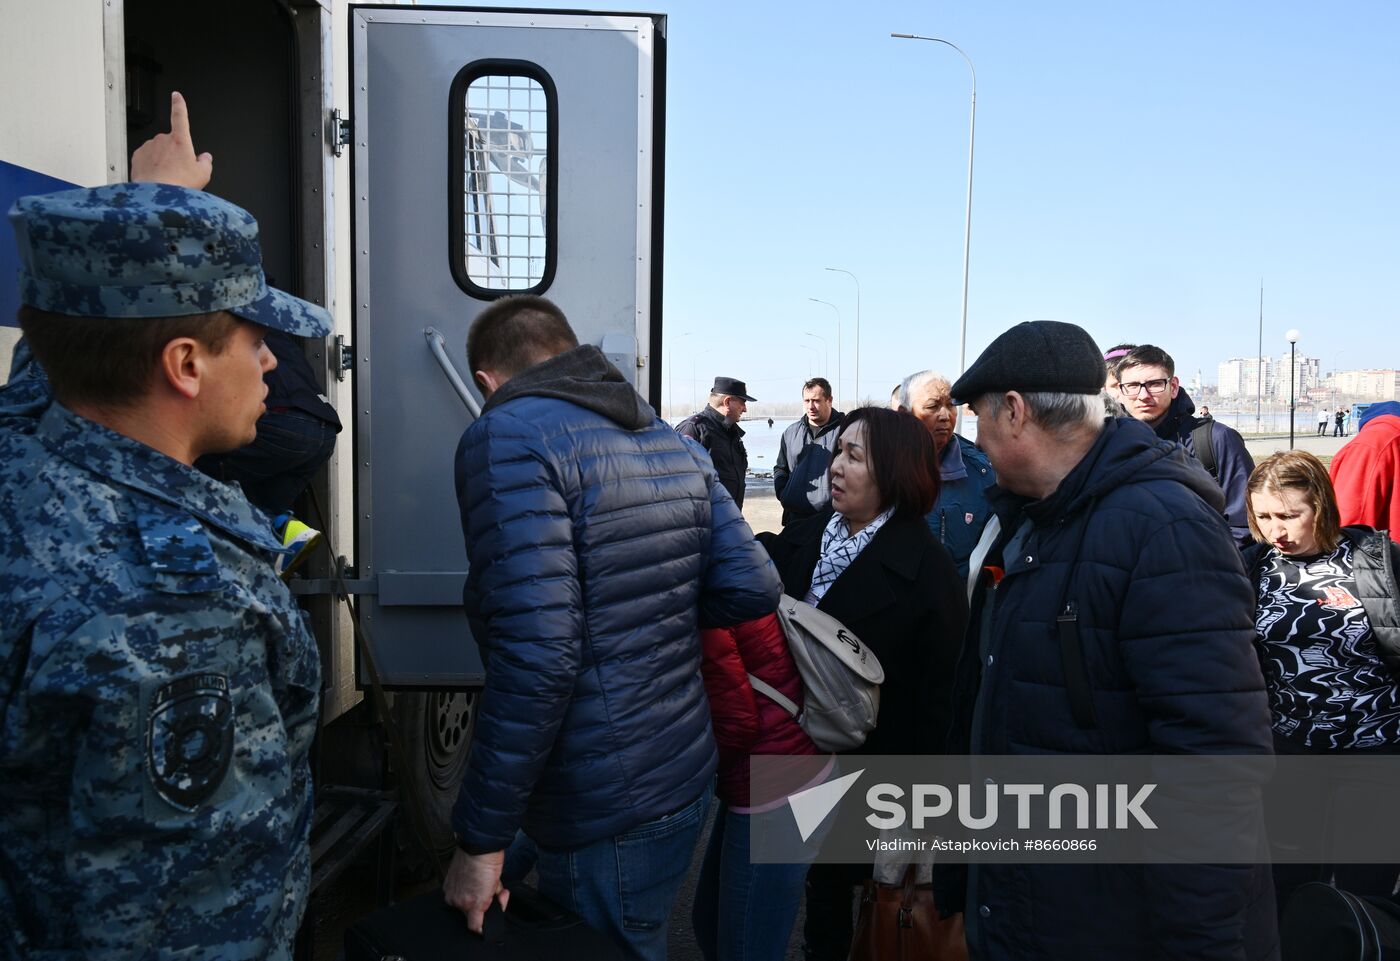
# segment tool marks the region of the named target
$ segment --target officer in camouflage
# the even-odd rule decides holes
[[[20,199],[10,211],[20,253],[21,326],[55,398],[39,416],[12,416],[41,397],[24,377],[0,395],[0,667],[0,956],[163,957],[180,953],[224,959],[288,958],[307,897],[312,786],[307,758],[317,723],[319,660],[314,642],[272,562],[281,545],[238,489],[215,481],[190,466],[202,454],[234,449],[253,439],[266,390],[262,377],[276,362],[261,341],[265,327],[322,338],[330,328],[325,310],[265,286],[255,220],[243,210],[202,191],[167,184],[127,183]]]

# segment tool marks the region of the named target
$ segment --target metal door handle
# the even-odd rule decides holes
[[[465,382],[461,378],[447,354],[443,336],[431,326],[424,329],[424,334],[430,349],[453,388],[473,418],[480,418],[481,408]]]

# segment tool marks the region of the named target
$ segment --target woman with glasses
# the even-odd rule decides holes
[[[937,541],[924,519],[936,502],[940,484],[937,454],[930,432],[910,413],[863,406],[846,415],[829,471],[832,508],[788,527],[779,535],[759,535],[780,572],[786,594],[811,603],[840,621],[878,657],[884,673],[877,726],[854,754],[942,754],[950,721],[952,675],[968,618],[965,588],[948,551]],[[815,865],[808,874],[805,937],[807,959],[845,961],[852,941],[853,888],[871,875],[871,866]]]
[[[1256,543],[1245,551],[1244,561],[1257,587],[1257,642],[1272,710],[1275,748],[1278,755],[1353,754],[1391,754],[1400,752],[1400,690],[1396,679],[1400,664],[1400,548],[1384,533],[1365,526],[1341,527],[1334,490],[1325,467],[1309,452],[1289,451],[1276,453],[1258,465],[1248,480],[1249,524]],[[1274,866],[1279,910],[1297,885],[1334,875],[1338,886],[1355,894],[1392,895],[1398,868],[1387,865],[1281,865]]]

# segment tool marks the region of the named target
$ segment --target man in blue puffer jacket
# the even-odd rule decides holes
[[[521,827],[539,847],[539,889],[626,947],[633,958],[664,958],[668,915],[705,820],[716,754],[700,669],[699,626],[728,626],[773,612],[781,592],[779,578],[700,447],[674,433],[595,347],[579,345],[560,309],[541,297],[501,299],[477,317],[468,336],[468,361],[486,399],[482,415],[464,434],[456,454],[456,483],[470,564],[464,601],[487,673],[468,766],[453,818],[459,844],[445,886],[447,900],[464,911],[475,930],[493,898],[506,899],[499,882],[504,850]]]

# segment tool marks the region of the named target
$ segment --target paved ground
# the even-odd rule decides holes
[[[1294,448],[1309,451],[1327,463],[1353,435],[1346,437],[1317,436],[1313,433],[1305,433],[1300,431],[1295,433]],[[1257,461],[1279,450],[1287,450],[1289,446],[1288,434],[1282,435],[1268,435],[1256,437],[1245,436],[1246,446],[1250,453]],[[1315,431],[1315,424],[1308,425],[1311,430]]]
[[[755,533],[766,531],[778,532],[782,530],[781,519],[782,511],[772,487],[771,479],[751,479],[746,491],[742,513]]]

